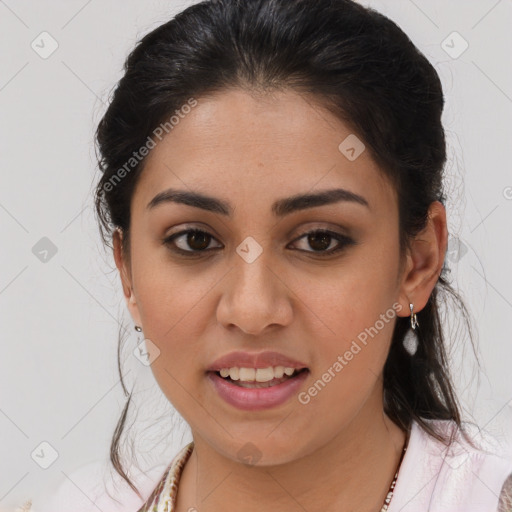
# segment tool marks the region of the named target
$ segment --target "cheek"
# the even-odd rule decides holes
[[[209,291],[213,288],[218,280],[215,275],[203,271],[199,277],[197,267],[192,264],[174,262],[165,248],[141,251],[134,259],[133,267],[136,280],[137,298],[142,319],[155,339],[165,343],[169,340],[184,338],[177,333],[186,333],[185,338],[194,339],[197,323],[193,320],[201,310]]]
[[[148,280],[141,298],[143,304],[142,319],[148,325],[146,336],[158,347],[159,355],[151,365],[151,369],[160,388],[176,409],[187,419],[186,413],[190,408],[190,393],[197,395],[197,378],[204,375],[197,362],[204,360],[201,343],[204,338],[204,319],[207,314],[205,296],[213,284],[205,283],[193,287],[190,280],[161,277],[153,281]],[[173,276],[178,274],[173,271]]]
[[[296,304],[302,309],[297,315],[311,319],[309,329],[317,328],[316,332],[325,340],[335,340],[340,344],[348,342],[366,329],[372,327],[382,314],[388,313],[388,318],[394,312],[392,306],[396,299],[397,289],[396,289],[394,268],[391,261],[384,261],[384,257],[370,264],[367,257],[360,252],[357,258],[348,259],[331,269],[312,272],[307,275],[302,274],[295,279],[292,275],[287,276],[288,280],[293,283],[291,287],[300,299]],[[378,329],[385,338],[391,336],[392,327],[388,319],[384,326],[379,323]]]
[[[369,266],[365,261],[360,261],[331,274],[329,279],[320,279],[316,276],[305,283],[301,298],[305,306],[302,313],[312,319],[308,329],[311,339],[311,353],[315,363],[316,373],[315,378],[320,379],[319,387],[328,382],[322,389],[323,399],[335,405],[342,398],[348,402],[357,402],[370,391],[381,372],[387,357],[396,319],[396,310],[393,306],[396,298],[392,271],[383,272],[384,264]]]
[[[148,259],[148,264],[139,266],[138,271],[137,293],[138,305],[144,329],[144,336],[155,344],[159,351],[158,356],[150,366],[160,386],[164,392],[180,393],[180,384],[186,388],[197,371],[197,362],[202,360],[200,341],[204,339],[205,318],[211,318],[212,311],[208,307],[208,294],[218,281],[206,275],[199,278],[191,276],[191,272],[168,263],[150,265]]]
[[[384,320],[380,317],[381,311],[376,307],[374,315],[370,310],[370,304],[363,310],[355,310],[349,302],[341,305],[335,316],[329,316],[334,319],[331,326],[337,334],[332,336],[315,337],[313,351],[315,363],[310,385],[300,403],[308,402],[309,414],[323,416],[327,410],[340,421],[348,420],[373,393],[382,373],[387,356],[396,316],[395,310],[391,308],[382,311]]]

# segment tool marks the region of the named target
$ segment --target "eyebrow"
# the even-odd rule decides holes
[[[337,188],[318,192],[292,196],[287,198],[280,199],[273,203],[271,210],[276,217],[283,217],[297,211],[320,206],[342,202],[349,202],[362,205],[370,209],[369,204],[365,198],[355,193],[341,188]],[[209,196],[194,192],[179,190],[171,188],[157,194],[147,205],[147,209],[151,210],[159,205],[170,202],[189,206],[228,216],[232,215],[233,209],[228,202]]]

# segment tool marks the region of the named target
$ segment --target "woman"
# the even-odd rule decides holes
[[[126,61],[125,73],[97,130],[102,176],[96,191],[97,210],[106,244],[112,236],[114,257],[135,329],[144,337],[147,361],[163,394],[190,425],[193,439],[168,465],[139,511],[319,510],[492,512],[511,510],[512,462],[501,456],[491,438],[481,438],[463,423],[448,369],[439,305],[452,295],[465,315],[465,308],[444,277],[448,232],[442,180],[446,153],[441,116],[444,102],[440,80],[434,68],[397,26],[383,15],[348,0],[216,0],[193,5],[143,38]],[[129,403],[128,399],[112,443],[112,463],[135,490],[118,455],[119,443]]]

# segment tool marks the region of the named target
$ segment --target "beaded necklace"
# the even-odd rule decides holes
[[[168,471],[148,499],[146,503],[138,512],[175,512],[175,505],[179,482],[183,469],[193,450],[193,442],[191,442],[181,451],[172,463]],[[393,480],[391,483],[383,505],[379,512],[387,512],[392,498],[398,477],[399,472],[408,444],[410,433],[410,429],[407,433],[406,438]]]

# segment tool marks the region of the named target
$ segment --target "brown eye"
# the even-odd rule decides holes
[[[181,254],[194,255],[194,253],[208,252],[212,249],[208,249],[209,246],[214,237],[205,231],[196,229],[191,229],[182,231],[171,236],[164,240],[164,244],[170,246],[170,249]]]
[[[316,251],[323,251],[329,248],[332,240],[332,236],[326,233],[322,232],[315,232],[308,235],[308,242],[311,247]]]
[[[302,252],[307,252],[319,255],[320,256],[329,256],[345,248],[347,246],[354,245],[357,243],[351,238],[341,234],[326,230],[314,230],[304,234],[295,241],[296,242],[305,239],[309,247],[314,250],[301,249]],[[333,248],[329,249],[334,241],[338,243]]]
[[[203,250],[207,248],[209,244],[211,237],[207,233],[198,231],[188,232],[186,239],[188,246],[195,250]]]

